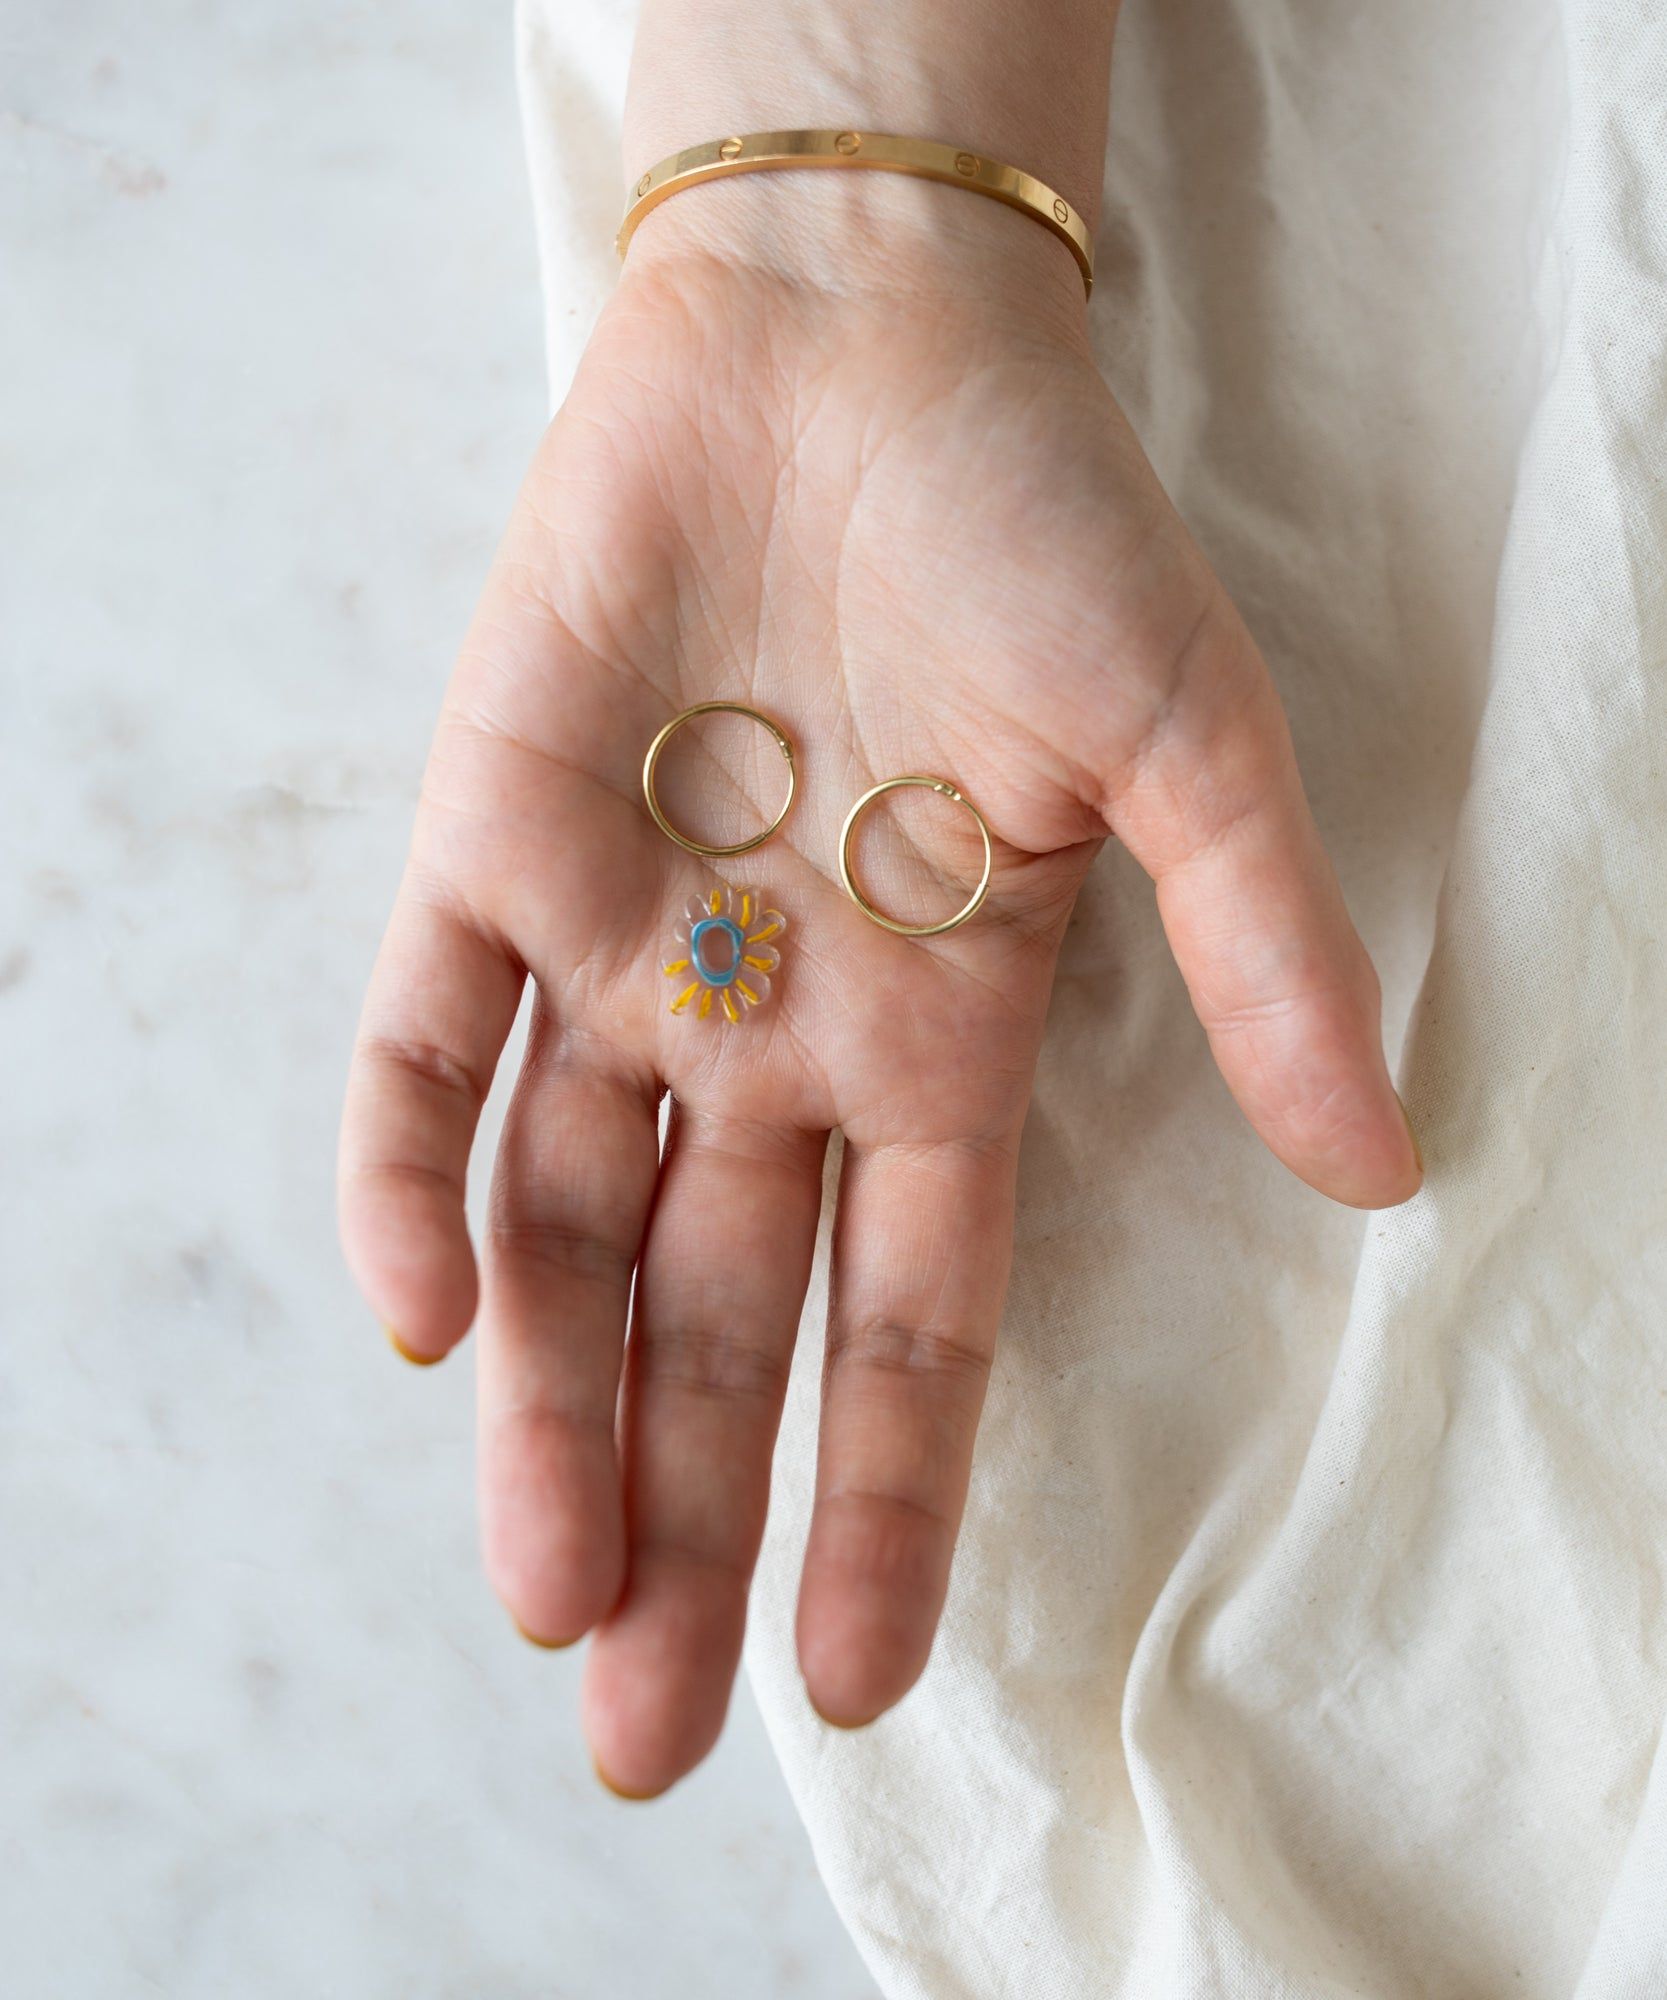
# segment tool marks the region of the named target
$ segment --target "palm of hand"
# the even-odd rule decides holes
[[[1026,333],[969,339],[928,319],[760,300],[729,276],[677,293],[622,290],[532,471],[457,672],[434,749],[406,892],[371,996],[343,1159],[348,1252],[406,1344],[437,1355],[469,1325],[476,1284],[458,1199],[469,1133],[526,970],[539,991],[532,1041],[498,1160],[482,1316],[482,1481],[489,1567],[524,1630],[563,1641],[599,1624],[586,1693],[591,1741],[618,1785],[655,1791],[703,1755],[721,1725],[767,1493],[769,1456],[816,1227],[826,1134],[844,1132],[817,1506],[800,1607],[800,1648],[813,1698],[834,1719],[862,1721],[899,1697],[922,1668],[941,1601],[1007,1269],[1014,1163],[1061,934],[1108,819],[1173,893],[1164,914],[1231,1082],[1284,1158],[1347,1197],[1407,1175],[1364,1050],[1375,1034],[1375,989],[1309,831],[1261,666],[1085,358],[1067,344]],[[728,869],[789,916],[776,992],[742,1027],[674,1015],[661,971],[683,905],[721,877],[658,833],[640,799],[642,751],[672,713],[713,697],[757,705],[796,740],[802,795],[780,835]],[[946,776],[982,808],[998,841],[990,899],[972,923],[931,942],[891,936],[845,899],[834,862],[843,812],[874,781],[909,770]],[[908,817],[941,868],[932,914],[956,907],[981,857],[958,813]],[[879,881],[895,906],[935,873],[907,849]],[[654,1119],[662,1088],[674,1103],[663,1164]],[[1232,914],[1264,886],[1273,916]]]

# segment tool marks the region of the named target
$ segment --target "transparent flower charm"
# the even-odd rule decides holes
[[[779,911],[764,906],[757,890],[719,885],[690,899],[674,933],[677,950],[663,965],[663,973],[672,984],[671,1013],[691,1013],[702,1019],[720,1015],[735,1025],[771,997],[771,976],[781,964],[776,945],[787,929],[786,920]]]

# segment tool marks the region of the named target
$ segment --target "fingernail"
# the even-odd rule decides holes
[[[872,1717],[855,1721],[842,1720],[829,1715],[807,1694],[811,1707],[821,1722],[832,1728],[845,1733],[853,1733],[869,1728],[878,1717]]]
[[[415,1367],[424,1368],[436,1365],[444,1356],[427,1356],[416,1353],[403,1342],[391,1327],[384,1325],[383,1332],[390,1346],[403,1360]]]
[[[613,1796],[624,1802],[641,1803],[650,1802],[662,1796],[669,1786],[656,1791],[632,1791],[621,1786],[609,1777],[598,1760],[593,1758],[593,1766],[598,1782]]]
[[[1403,1099],[1397,1091],[1396,1094],[1414,1154],[1415,1159],[1421,1178],[1424,1172],[1424,1162],[1417,1134]]]
[[[522,1639],[531,1645],[542,1650],[553,1651],[568,1650],[577,1640],[545,1639],[532,1632],[511,1615],[512,1622]]]

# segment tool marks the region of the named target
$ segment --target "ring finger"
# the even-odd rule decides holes
[[[748,1588],[764,1525],[772,1455],[796,1330],[807,1286],[819,1212],[825,1135],[723,1119],[680,1106],[674,1111],[658,1195],[638,1276],[622,1414],[628,1554],[625,1594],[594,1640],[584,1689],[586,1730],[600,1770],[616,1791],[651,1797],[690,1769],[709,1751],[721,1728],[741,1650]]]

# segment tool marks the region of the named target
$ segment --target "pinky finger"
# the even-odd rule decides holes
[[[467,1162],[480,1111],[518,1003],[525,971],[511,951],[468,914],[408,873],[378,957],[362,1017],[349,1078],[340,1146],[338,1204],[343,1250],[358,1284],[403,1354],[424,1363],[440,1360],[467,1332],[477,1305],[478,1279],[463,1208]]]

